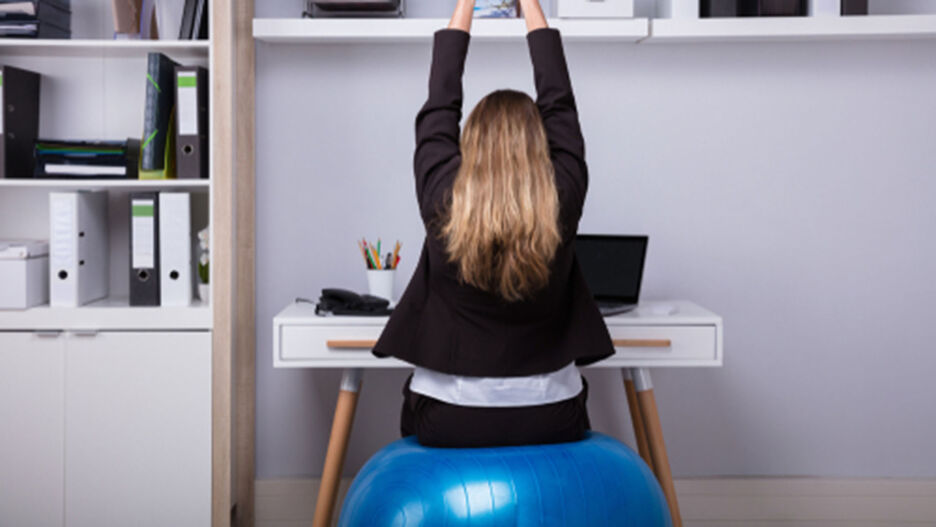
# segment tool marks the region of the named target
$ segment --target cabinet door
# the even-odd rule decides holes
[[[112,525],[155,526],[204,526],[210,524],[211,486],[211,416],[210,332],[138,333],[102,332],[92,336],[71,335],[68,339],[66,351],[65,414],[66,432],[65,457],[65,520],[68,527]]]
[[[0,525],[61,526],[63,522],[64,461],[64,336],[56,334],[40,334],[28,332],[0,332]]]

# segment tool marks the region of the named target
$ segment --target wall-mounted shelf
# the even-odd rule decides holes
[[[91,330],[108,331],[127,331],[168,330],[175,331],[210,330],[212,326],[212,316],[210,307],[197,302],[189,307],[130,307],[127,298],[109,298],[76,308],[68,308],[41,306],[25,310],[0,310],[0,330],[57,331]]]
[[[139,180],[118,179],[108,180],[68,180],[46,179],[0,179],[0,188],[40,188],[52,190],[60,189],[65,190],[94,190],[99,189],[141,191],[153,191],[179,189],[188,190],[210,190],[210,180],[206,179]]]
[[[448,20],[438,19],[271,19],[257,18],[253,24],[253,33],[256,40],[269,43],[388,42],[429,42],[435,31],[447,26]],[[647,37],[649,33],[648,19],[632,19],[578,20],[560,19],[550,20],[550,25],[561,30],[566,41],[591,41],[636,42]],[[472,38],[476,41],[505,41],[522,39],[527,34],[524,20],[515,19],[503,20],[482,19],[473,21]]]
[[[45,56],[126,56],[130,57],[143,56],[152,51],[165,53],[174,57],[207,57],[210,43],[205,40],[123,40],[101,39],[0,39],[0,55]]]
[[[729,18],[695,19],[655,19],[651,21],[651,37],[645,43],[689,42],[779,41],[840,40],[879,38],[907,39],[914,38],[936,38],[936,15],[876,15],[870,16],[827,17]]]
[[[583,41],[645,43],[846,40],[881,38],[901,39],[936,38],[936,15],[875,15],[843,17],[787,17],[696,19],[551,19],[550,25],[562,31],[564,39],[571,42]],[[254,20],[253,31],[256,41],[272,43],[317,43],[428,42],[435,31],[446,26],[447,21],[442,19],[292,19],[258,18]],[[506,41],[520,39],[526,34],[523,20],[487,20],[473,21],[472,38],[477,41]]]

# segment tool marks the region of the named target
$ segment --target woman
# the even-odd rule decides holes
[[[589,426],[586,408],[587,388],[576,366],[595,362],[614,354],[609,334],[576,263],[573,244],[586,193],[587,174],[582,137],[559,32],[549,28],[537,0],[519,0],[525,17],[538,97],[536,103],[523,93],[505,90],[487,95],[470,114],[461,135],[462,78],[475,0],[459,0],[448,28],[435,34],[428,99],[416,118],[415,188],[427,235],[417,268],[373,352],[380,357],[393,356],[415,365],[414,375],[405,384],[401,430],[428,446],[464,447],[563,442],[581,439]]]

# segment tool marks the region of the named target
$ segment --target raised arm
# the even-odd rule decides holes
[[[459,0],[448,28],[437,31],[434,37],[433,53],[430,71],[428,98],[416,117],[416,148],[414,158],[417,196],[423,218],[429,220],[436,211],[449,182],[445,180],[452,170],[440,170],[459,158],[460,150],[459,144],[463,94],[462,79],[469,40],[469,33],[475,0]]]
[[[528,32],[549,27],[538,0],[520,0],[520,6],[526,22]]]
[[[537,103],[544,123],[557,176],[557,183],[563,199],[563,205],[570,214],[569,220],[577,221],[581,215],[588,183],[587,165],[585,161],[584,142],[579,122],[576,104],[559,31],[549,29],[538,0],[519,0],[530,32],[527,36],[534,72],[534,78],[537,91]]]

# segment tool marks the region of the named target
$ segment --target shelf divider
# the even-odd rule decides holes
[[[40,306],[24,310],[0,310],[0,330],[15,331],[72,331],[77,330],[116,331],[147,330],[181,331],[210,330],[212,326],[212,315],[210,307],[197,301],[191,307],[131,307],[127,298],[108,298],[83,306],[71,308]]]
[[[172,56],[182,58],[207,57],[210,44],[207,40],[124,40],[102,39],[26,39],[0,38],[0,56],[18,55],[27,56],[105,56],[126,57],[143,56],[152,51],[162,52]]]
[[[206,190],[210,189],[211,183],[209,179],[180,179],[158,180],[118,179],[94,179],[90,180],[68,179],[57,179],[5,178],[0,180],[0,188],[49,189],[85,190],[106,189],[119,190],[123,189],[136,191],[151,190],[185,189]]]

